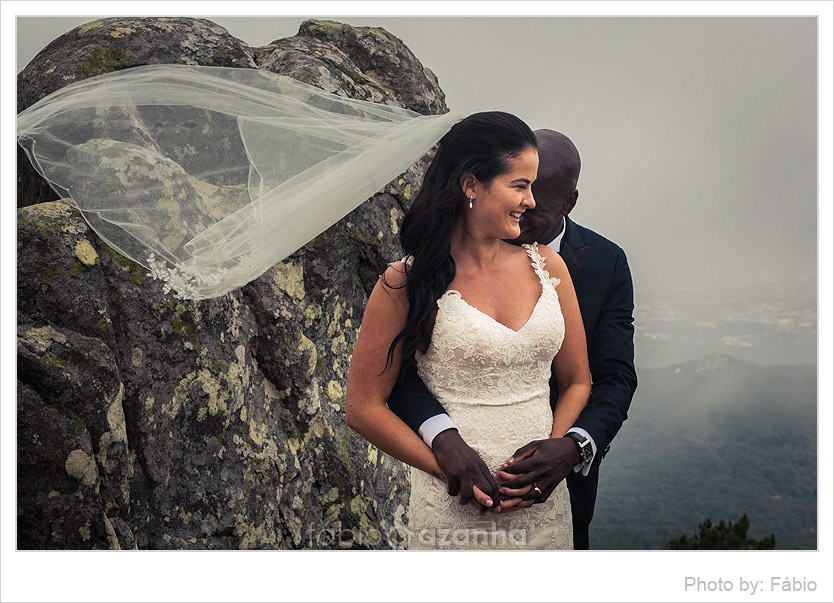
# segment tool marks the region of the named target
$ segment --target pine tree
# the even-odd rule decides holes
[[[692,536],[682,535],[678,538],[670,540],[662,549],[669,550],[744,550],[748,549],[767,550],[775,548],[775,534],[756,540],[748,538],[749,521],[745,513],[738,522],[725,523],[722,519],[718,524],[713,524],[709,517],[699,525],[699,534]]]

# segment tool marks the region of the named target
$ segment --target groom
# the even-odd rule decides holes
[[[478,454],[463,441],[454,424],[412,368],[395,387],[388,401],[388,407],[421,436],[432,449],[448,481],[450,496],[460,495],[460,503],[467,504],[475,495],[473,485],[490,497],[479,500],[508,511],[545,501],[562,479],[566,478],[571,500],[575,549],[589,549],[588,527],[592,518],[597,490],[600,462],[625,419],[637,382],[633,359],[633,286],[625,254],[617,245],[567,218],[578,198],[577,184],[580,168],[579,152],[567,137],[551,130],[537,130],[535,134],[538,142],[539,168],[533,191],[536,207],[523,213],[522,234],[514,243],[546,242],[561,255],[571,275],[584,322],[593,387],[589,402],[565,437],[531,442],[519,449],[498,474],[497,481]],[[555,407],[558,390],[551,378],[551,406]]]

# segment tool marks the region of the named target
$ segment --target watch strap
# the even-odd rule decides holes
[[[582,463],[585,464],[591,461],[593,457],[593,449],[590,440],[586,437],[580,434],[573,432],[569,432],[564,435],[577,443]]]

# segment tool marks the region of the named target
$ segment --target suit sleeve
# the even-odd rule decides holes
[[[407,368],[401,380],[397,381],[387,401],[389,409],[393,412],[414,431],[418,432],[419,427],[428,419],[439,414],[446,414],[442,406],[433,396],[418,375],[416,368],[412,365]]]
[[[575,423],[577,427],[584,429],[593,437],[602,458],[607,451],[610,443],[626,419],[631,400],[637,386],[637,377],[634,365],[633,286],[631,275],[624,252],[619,250],[612,284],[601,308],[596,327],[588,344],[590,369],[592,377],[592,390],[588,403]]]

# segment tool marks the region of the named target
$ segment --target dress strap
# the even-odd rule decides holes
[[[522,246],[526,251],[533,267],[541,282],[545,285],[549,284],[555,288],[561,280],[556,278],[551,278],[546,269],[545,260],[538,251],[538,243],[535,242],[531,244],[523,244]]]

